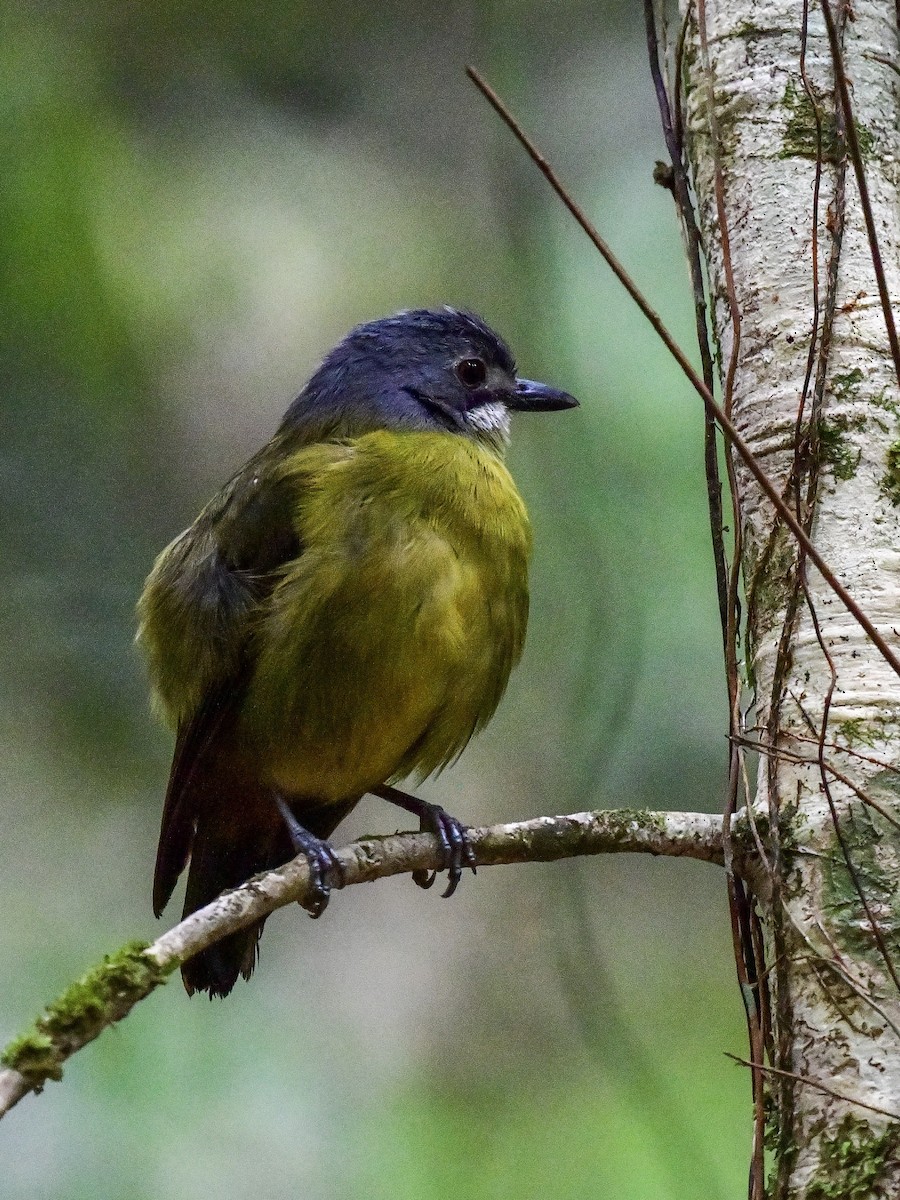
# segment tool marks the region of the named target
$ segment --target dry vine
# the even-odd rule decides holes
[[[752,1200],[766,1195],[764,1147],[767,1119],[775,1118],[769,1145],[775,1150],[774,1195],[785,1196],[805,1187],[813,1168],[805,1167],[794,1177],[799,1152],[794,1093],[798,1084],[809,1084],[845,1103],[849,1098],[791,1068],[795,1052],[794,963],[786,950],[798,936],[811,945],[790,907],[796,899],[797,877],[790,860],[799,848],[783,845],[783,829],[795,837],[779,766],[788,762],[816,768],[836,844],[888,982],[900,993],[900,984],[876,902],[867,893],[867,879],[843,826],[854,819],[851,806],[833,795],[834,783],[896,828],[896,816],[835,761],[835,753],[853,758],[853,746],[835,740],[828,728],[840,675],[808,576],[809,561],[822,570],[809,551],[820,499],[826,403],[833,373],[832,352],[847,206],[845,181],[849,162],[856,178],[859,202],[896,378],[900,384],[900,353],[844,57],[843,40],[851,10],[846,0],[820,4],[833,78],[832,96],[814,86],[808,68],[810,5],[804,0],[797,36],[796,80],[810,115],[813,168],[809,247],[812,310],[804,373],[788,448],[791,456],[776,500],[722,421],[726,442],[748,468],[773,509],[764,538],[757,523],[742,563],[736,553],[728,573],[728,604],[724,606],[725,662],[731,709],[731,756],[725,818],[738,802],[738,780],[747,778],[742,755],[751,745],[761,756],[762,804],[767,805],[765,838],[757,846],[767,878],[766,917],[775,959],[767,969],[755,897],[745,898],[743,881],[729,888],[738,976],[747,1009],[756,1122],[749,1192]],[[658,34],[655,0],[644,0],[650,62],[672,167],[672,189],[688,250],[704,366],[708,356],[700,314],[711,308],[720,347],[724,413],[732,419],[736,369],[741,357],[741,314],[736,288],[729,221],[745,225],[744,197],[727,205],[719,113],[727,114],[738,96],[745,112],[757,83],[741,88],[753,69],[749,49],[745,50],[744,77],[721,46],[758,37],[790,37],[783,12],[769,31],[749,21],[733,26],[743,15],[710,0],[685,0],[680,34],[673,52]],[[748,633],[758,636],[760,595],[777,569],[782,571],[781,615],[771,678],[757,701],[764,722],[761,740],[751,741],[740,727],[736,579],[745,571]],[[804,618],[825,665],[826,679],[820,712],[814,720],[791,687],[797,641]],[[817,961],[840,977],[856,997],[896,1028],[868,979],[854,978],[826,929],[819,927],[832,953],[815,948]],[[796,753],[785,740],[795,722],[784,715],[787,702],[802,716],[816,750],[813,757]],[[698,294],[695,248],[705,234],[711,293]],[[733,470],[729,472],[738,538],[748,519]],[[720,575],[721,516],[711,507],[717,579]],[[743,297],[751,296],[752,256],[743,245]],[[785,525],[795,541],[788,570],[775,562],[784,552]],[[708,8],[716,8],[716,64],[711,60]],[[831,246],[824,271],[820,271],[820,233],[823,223]],[[688,89],[683,58],[690,43],[696,80]],[[832,194],[825,223],[819,210],[826,177]],[[755,835],[758,812],[745,785],[744,798]],[[683,134],[690,127],[695,157],[689,164]],[[894,1111],[875,1104],[870,1111],[898,1120]],[[659,63],[674,53],[668,82]],[[755,143],[744,152],[751,163],[762,152]],[[766,1088],[774,1088],[774,1106],[763,1102]],[[681,111],[690,93],[693,106],[690,116]],[[729,171],[734,170],[735,148],[729,145]],[[896,770],[888,761],[876,761],[884,772]],[[891,57],[870,56],[896,69]],[[726,61],[727,81],[716,77]],[[751,400],[744,390],[744,417]],[[896,672],[894,656],[883,655]],[[783,96],[790,97],[791,73]]]

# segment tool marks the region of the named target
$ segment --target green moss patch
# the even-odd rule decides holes
[[[132,942],[110,955],[67,988],[24,1033],[9,1043],[0,1057],[2,1064],[19,1072],[37,1089],[48,1079],[61,1079],[62,1064],[70,1052],[93,1039],[109,1024],[125,1015],[136,1002],[165,980],[166,973],[143,954],[148,943]]]
[[[900,414],[900,408],[897,403],[888,396],[887,389],[882,389],[878,394],[871,398],[870,403],[874,406],[884,410],[896,417]]]
[[[859,368],[854,368],[848,372],[835,374],[830,381],[830,390],[835,397],[841,400],[849,400],[855,395],[864,378],[864,372]]]
[[[830,420],[822,420],[819,424],[817,431],[820,461],[830,467],[836,480],[848,480],[855,475],[862,457],[862,448],[854,443],[848,436],[849,431],[861,431],[865,426],[865,418],[861,416],[851,418],[844,414],[834,414]]]
[[[783,103],[787,113],[787,122],[779,157],[784,158],[802,157],[816,161],[820,155],[823,162],[838,163],[844,156],[845,150],[838,133],[836,117],[833,109],[826,109],[820,98],[815,105],[805,89],[796,87],[793,81],[788,81],[783,97]],[[872,133],[857,121],[857,136],[862,156],[866,158],[871,154],[873,143]],[[816,119],[818,112],[818,127]]]
[[[795,585],[794,571],[796,559],[796,546],[791,533],[780,524],[761,552],[754,552],[754,548],[748,547],[745,562],[745,576],[748,592],[749,625],[762,637],[779,622]],[[752,651],[748,641],[748,655]]]
[[[888,448],[886,456],[886,470],[880,482],[881,492],[895,505],[900,504],[900,442],[895,442]]]
[[[882,966],[881,953],[857,886],[862,890],[869,908],[876,920],[882,937],[892,955],[900,954],[900,836],[895,828],[872,810],[860,804],[852,806],[849,814],[841,817],[841,833],[853,867],[853,874],[848,868],[840,842],[835,833],[823,862],[823,906],[836,941],[851,953]]]
[[[898,1147],[900,1143],[900,1125],[892,1122],[880,1134],[873,1131],[868,1121],[848,1114],[840,1123],[832,1137],[823,1136],[821,1166],[806,1190],[806,1200],[866,1200],[877,1195],[888,1194],[876,1190],[888,1166],[896,1163]]]
[[[860,745],[872,745],[874,741],[874,734],[868,729],[865,721],[860,718],[852,718],[839,723],[837,727],[837,735],[849,749]]]

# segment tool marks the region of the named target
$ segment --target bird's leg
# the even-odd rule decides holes
[[[284,822],[296,854],[303,853],[307,858],[310,874],[310,896],[304,905],[312,918],[318,918],[325,910],[328,904],[332,887],[342,887],[344,882],[342,867],[331,845],[310,832],[300,824],[283,798],[277,792],[274,797],[276,806]]]
[[[468,866],[476,874],[475,856],[468,839],[465,826],[438,805],[432,804],[388,785],[371,789],[373,794],[419,817],[421,831],[433,833],[437,837],[444,856],[443,869],[448,870],[448,884],[443,894],[446,899],[455,892],[461,877],[463,867]],[[413,880],[419,887],[428,888],[432,886],[436,877],[436,872],[417,870],[412,873]]]

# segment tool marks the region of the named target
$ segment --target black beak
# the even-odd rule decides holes
[[[525,411],[530,412],[563,410],[576,407],[580,404],[574,397],[565,392],[535,381],[517,378],[514,396],[505,399],[507,408],[514,411]]]

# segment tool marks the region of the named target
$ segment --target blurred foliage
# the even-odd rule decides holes
[[[132,648],[134,601],[153,556],[269,431],[318,358],[353,323],[402,307],[448,302],[480,310],[517,348],[523,370],[579,394],[579,413],[517,422],[511,462],[535,520],[534,609],[526,658],[491,729],[429,790],[466,819],[484,821],[592,806],[718,807],[725,756],[725,711],[702,472],[701,411],[638,316],[461,73],[475,60],[515,105],[687,346],[693,319],[670,198],[650,182],[661,149],[638,17],[626,5],[526,4],[377,5],[76,1],[6,6],[0,40],[2,434],[0,709],[4,801],[0,869],[3,1037],[11,1035],[77,972],[122,941],[151,934],[149,883],[170,745],[148,716],[142,669]],[[742,1020],[732,973],[723,880],[695,864],[617,859],[483,872],[446,907],[401,881],[339,897],[315,927],[292,911],[271,920],[256,978],[224,1004],[189,1002],[175,983],[72,1062],[64,1082],[25,1102],[3,1123],[5,1196],[119,1198],[586,1196],[712,1199],[741,1194],[750,1116],[748,1083],[720,1054],[743,1049]],[[345,832],[391,827],[393,816],[367,801]]]

